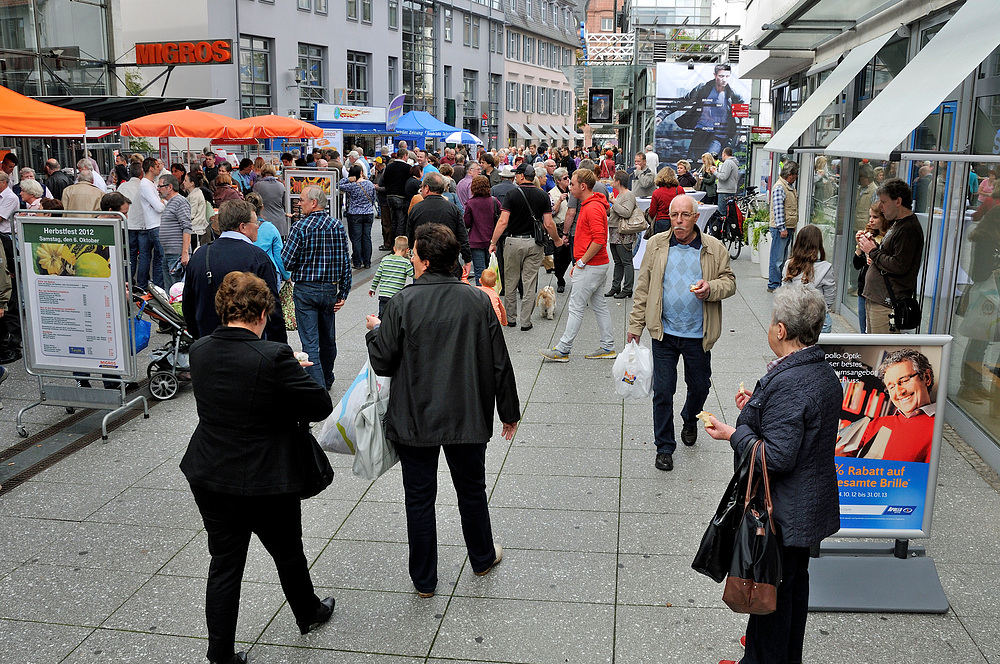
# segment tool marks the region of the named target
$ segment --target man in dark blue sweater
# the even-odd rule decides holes
[[[278,303],[278,283],[276,269],[267,254],[253,243],[256,239],[259,223],[252,205],[242,200],[231,200],[223,202],[219,209],[219,224],[221,235],[215,242],[200,248],[192,255],[187,267],[183,298],[183,312],[188,331],[195,339],[211,334],[221,323],[215,308],[215,295],[221,282],[230,271],[252,272],[265,281],[272,292],[276,305],[264,329],[264,339],[287,343],[287,335],[281,309]]]

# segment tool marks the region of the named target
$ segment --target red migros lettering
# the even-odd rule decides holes
[[[228,40],[200,41],[190,41],[143,43],[136,43],[136,64],[143,66],[217,64],[227,64],[232,62],[232,42]]]
[[[231,48],[232,48],[231,42],[220,40],[218,40],[212,43],[213,59],[216,62],[229,62],[232,58]]]

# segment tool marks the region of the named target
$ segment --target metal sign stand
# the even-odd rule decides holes
[[[891,542],[849,541],[824,542],[814,550],[809,568],[810,582],[809,611],[945,613],[950,607],[932,558],[927,556],[923,547],[910,546],[910,538],[929,538],[944,425],[945,388],[949,362],[951,337],[947,335],[876,335],[822,334],[819,340],[831,365],[838,372],[845,390],[841,413],[842,422],[860,416],[867,419],[842,426],[837,446],[845,445],[845,452],[837,451],[838,478],[842,480],[841,499],[842,530],[833,536],[840,538],[895,538]],[[933,388],[927,388],[931,404],[935,404],[933,427],[922,433],[929,437],[930,452],[926,462],[914,455],[906,462],[902,456],[889,456],[887,447],[877,454],[861,446],[856,453],[848,452],[855,435],[863,444],[862,428],[854,428],[869,421],[876,431],[873,444],[889,429],[885,446],[892,435],[891,395],[874,371],[881,357],[888,377],[890,368],[913,359],[904,359],[888,365],[889,350],[917,351],[931,365]],[[920,444],[915,433],[901,445]],[[919,372],[903,380],[921,380]],[[900,453],[899,441],[894,438],[896,454]]]
[[[108,421],[136,405],[142,405],[144,420],[149,418],[146,396],[139,395],[129,401],[125,387],[137,377],[134,319],[130,314],[131,302],[125,290],[128,274],[128,236],[124,231],[126,219],[121,213],[108,213],[97,218],[92,211],[67,211],[52,217],[31,216],[18,213],[13,218],[15,258],[22,320],[26,334],[24,359],[27,372],[39,379],[39,399],[18,411],[15,423],[17,434],[24,439],[29,435],[22,418],[26,412],[40,405],[63,407],[67,409],[86,408],[109,411],[102,420],[102,440],[108,440]],[[95,248],[107,253],[107,275],[100,271],[103,266],[98,259],[87,260],[98,268],[85,276],[79,259],[88,254],[104,258]],[[80,386],[82,379],[117,385],[114,389],[93,389]],[[29,274],[44,280],[45,292],[40,294],[37,288],[28,288]],[[93,356],[95,348],[105,351],[111,360],[102,363]],[[49,309],[44,319],[39,310],[42,300]],[[66,380],[78,381],[76,385],[65,385]],[[48,275],[40,272],[43,261]],[[71,264],[74,273],[66,274]]]

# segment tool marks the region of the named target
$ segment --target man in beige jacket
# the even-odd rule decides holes
[[[681,414],[683,421],[681,438],[686,446],[694,446],[697,436],[697,415],[702,409],[709,393],[711,372],[711,349],[722,333],[722,300],[735,294],[736,286],[727,249],[719,240],[704,234],[697,226],[698,212],[697,201],[683,194],[673,199],[669,209],[671,228],[649,239],[637,278],[633,307],[630,315],[627,341],[638,340],[645,327],[652,338],[653,364],[653,406],[654,438],[657,448],[655,465],[658,470],[673,470],[673,453],[676,448],[673,409],[673,396],[676,389],[678,360],[683,356],[687,394]]]

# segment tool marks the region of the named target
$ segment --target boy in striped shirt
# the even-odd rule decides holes
[[[382,317],[385,305],[391,297],[401,290],[406,285],[406,279],[415,277],[413,266],[408,257],[409,249],[407,236],[396,236],[392,255],[384,257],[380,262],[370,287],[369,296],[373,297],[378,290],[379,305],[378,316]]]

